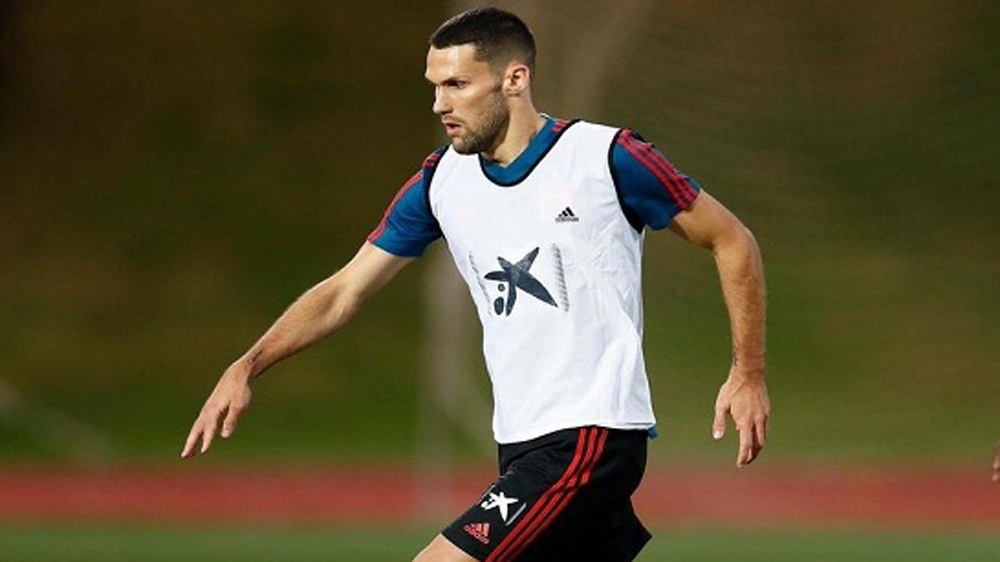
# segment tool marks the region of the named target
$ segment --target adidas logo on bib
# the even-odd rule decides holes
[[[580,220],[574,213],[570,207],[566,207],[555,219],[556,223],[570,222],[577,222]]]

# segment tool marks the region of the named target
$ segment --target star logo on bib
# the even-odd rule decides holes
[[[540,248],[536,247],[516,263],[512,263],[503,257],[497,257],[501,270],[489,272],[485,275],[485,279],[501,282],[499,287],[502,292],[506,289],[507,298],[499,297],[494,301],[494,307],[497,314],[510,315],[516,301],[519,289],[545,303],[559,308],[549,291],[529,271],[539,253]]]

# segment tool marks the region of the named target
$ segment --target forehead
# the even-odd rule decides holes
[[[425,77],[435,84],[451,78],[462,76],[471,78],[492,72],[489,63],[476,59],[476,47],[471,43],[438,49],[430,46],[427,56]]]

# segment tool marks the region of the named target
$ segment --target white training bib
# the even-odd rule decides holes
[[[641,256],[643,236],[631,226],[622,211],[610,169],[609,152],[618,129],[578,121],[567,128],[524,179],[514,185],[500,186],[485,175],[478,155],[461,155],[449,148],[441,158],[431,180],[429,192],[430,207],[441,228],[455,262],[471,292],[484,332],[484,353],[494,392],[493,432],[498,443],[523,442],[560,429],[590,425],[622,429],[647,429],[655,424],[642,352]]]

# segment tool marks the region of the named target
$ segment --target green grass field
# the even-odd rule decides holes
[[[135,561],[236,562],[274,561],[295,562],[342,560],[356,562],[408,561],[435,531],[410,528],[259,528],[222,526],[214,529],[210,525],[197,528],[72,526],[64,527],[8,527],[0,529],[0,557],[7,562],[131,562]],[[853,532],[712,530],[700,529],[658,529],[654,540],[640,556],[639,561],[701,562],[735,559],[745,562],[841,562],[848,560],[855,562],[993,562],[1000,551],[1000,537],[996,533],[898,532],[887,533]]]

